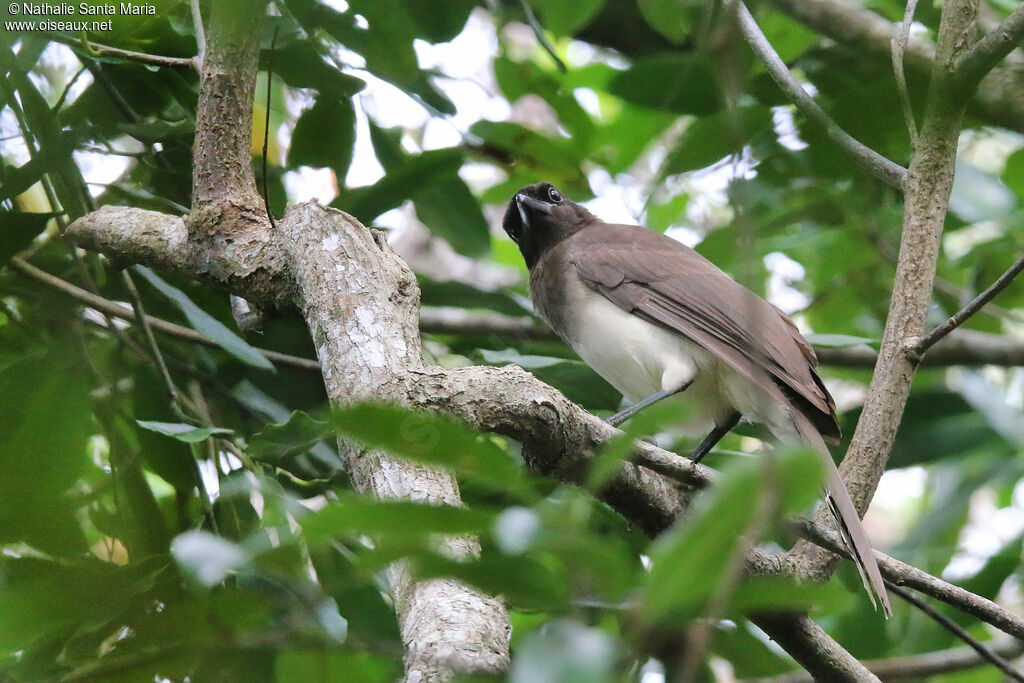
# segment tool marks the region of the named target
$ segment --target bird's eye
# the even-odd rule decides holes
[[[551,202],[556,204],[562,202],[563,198],[559,191],[552,186],[548,191],[548,197]]]

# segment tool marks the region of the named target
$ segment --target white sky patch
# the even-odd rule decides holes
[[[995,493],[987,487],[974,493],[971,498],[968,524],[962,531],[959,543],[959,550],[941,576],[946,579],[957,580],[971,576],[981,569],[987,559],[998,552],[1008,543],[1024,531],[1024,507],[1022,507],[1022,483],[1019,481],[1014,491],[1012,506],[997,509]]]
[[[773,252],[766,255],[763,260],[766,267],[770,273],[767,289],[767,299],[788,314],[801,310],[809,305],[810,299],[790,284],[802,280],[805,276],[805,269],[801,264],[780,252]]]
[[[384,176],[384,169],[377,160],[373,150],[367,117],[361,106],[356,106],[357,133],[352,162],[345,179],[345,185],[351,187],[370,185]],[[360,105],[362,104],[363,96],[357,100]]]
[[[84,179],[89,186],[90,193],[94,198],[106,191],[106,185],[117,181],[128,169],[134,163],[130,157],[117,156],[85,151],[74,151],[73,156],[77,165],[81,171]]]
[[[337,194],[335,187],[334,175],[331,169],[317,169],[304,166],[294,171],[289,171],[283,174],[283,181],[289,201],[296,202],[306,202],[314,199],[325,204],[333,200]]]
[[[601,119],[600,102],[599,97],[592,89],[579,87],[573,90],[573,94],[574,98],[583,109],[594,118]]]
[[[772,107],[772,114],[774,129],[778,137],[779,143],[790,150],[798,151],[804,149],[808,146],[799,136],[799,132],[796,126],[793,114],[793,107],[788,105]]]

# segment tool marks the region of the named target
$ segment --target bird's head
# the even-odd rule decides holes
[[[546,250],[577,231],[595,218],[587,209],[566,198],[550,183],[544,182],[527,186],[519,190],[510,202],[503,220],[503,229],[519,247],[528,267],[532,268]]]

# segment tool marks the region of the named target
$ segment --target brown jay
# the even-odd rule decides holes
[[[580,357],[634,404],[608,420],[617,425],[647,405],[680,392],[690,405],[688,426],[708,435],[693,454],[698,461],[741,419],[765,425],[779,441],[803,441],[821,455],[825,470],[827,499],[872,599],[877,595],[887,617],[891,612],[887,594],[865,530],[825,443],[839,440],[834,401],[814,370],[817,356],[787,315],[738,283],[692,249],[664,235],[639,226],[608,224],[565,197],[548,182],[523,187],[509,203],[502,227],[517,244],[528,267],[530,292],[537,312]]]

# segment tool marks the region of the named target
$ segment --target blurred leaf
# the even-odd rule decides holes
[[[514,659],[510,675],[511,683],[533,683],[543,681],[574,683],[594,683],[617,680],[613,675],[613,667],[620,647],[610,636],[601,630],[568,620],[558,620],[526,638],[518,650],[518,656]]]
[[[1016,151],[1007,158],[1004,170],[1002,176],[1003,183],[1014,192],[1019,201],[1024,201],[1024,147]]]
[[[49,213],[31,213],[16,211],[0,211],[0,263],[4,263],[11,257],[28,247],[39,234],[45,230],[47,223],[57,214]]]
[[[679,114],[707,115],[720,110],[723,102],[719,84],[710,65],[700,57],[682,54],[664,54],[636,59],[628,69],[617,74],[609,83],[609,92],[637,105],[670,111]]]
[[[169,423],[153,421],[136,420],[137,424],[145,429],[165,435],[186,443],[197,443],[206,439],[215,434],[233,434],[232,430],[223,428],[203,427],[182,423]]]
[[[416,559],[415,572],[417,576],[425,578],[452,578],[474,586],[489,595],[500,595],[514,608],[536,610],[565,608],[569,595],[568,580],[565,571],[558,563],[542,561],[530,554],[516,556],[514,560],[494,553],[485,553],[473,561],[462,561],[436,555],[424,555]]]
[[[804,53],[821,39],[819,35],[805,26],[779,11],[767,11],[758,15],[757,21],[762,31],[783,62],[789,63]]]
[[[308,41],[297,41],[287,46],[276,49],[272,56],[268,53],[261,54],[261,68],[266,68],[267,64],[272,62],[274,71],[290,86],[296,88],[314,88],[322,95],[337,101],[348,98],[362,90],[366,84],[360,79],[341,72],[334,66],[327,63]]]
[[[894,442],[888,466],[893,469],[919,464],[936,462],[945,458],[958,458],[977,449],[991,449],[999,440],[999,436],[976,410],[958,394],[944,390],[918,390],[906,405],[899,429]],[[853,433],[853,427],[859,418],[860,410],[856,410],[842,416],[844,438],[838,449],[844,452]]]
[[[661,171],[666,176],[707,167],[732,154],[739,152],[749,139],[760,132],[771,129],[771,112],[767,107],[750,106],[736,109],[727,109],[711,115],[696,119],[684,132],[673,149],[669,152]]]
[[[692,619],[698,615],[704,602],[716,591],[718,582],[734,562],[742,562],[740,543],[755,523],[762,525],[771,520],[755,518],[755,514],[763,515],[766,496],[779,513],[799,511],[819,495],[822,476],[819,456],[802,448],[735,462],[726,469],[714,488],[704,493],[685,523],[660,537],[652,546],[650,552],[652,567],[645,582],[644,610],[648,619],[658,622],[668,618]],[[760,591],[742,588],[742,583],[731,597],[737,601],[755,598]],[[766,600],[778,599],[783,603],[798,597],[787,590],[774,594],[765,588]]]
[[[404,459],[449,469],[453,472],[510,494],[527,495],[528,489],[524,487],[525,475],[521,465],[487,438],[448,418],[436,414],[411,411],[400,407],[369,403],[363,403],[335,410],[330,423],[344,436],[355,440],[371,448],[377,448]]]
[[[289,650],[279,654],[275,661],[274,679],[280,683],[308,683],[314,681],[321,683],[348,683],[354,681],[369,683],[389,683],[401,677],[401,668],[398,662],[366,652],[360,652],[312,650]]]
[[[792,666],[788,660],[767,645],[761,638],[751,633],[751,626],[743,619],[732,625],[726,624],[719,626],[715,631],[710,650],[730,663],[734,670],[737,678],[765,678],[778,675],[790,670]]]
[[[582,0],[570,3],[559,0],[531,0],[530,4],[540,16],[544,27],[556,34],[570,36],[578,29],[586,25],[601,8],[606,0]]]
[[[416,192],[413,196],[417,217],[431,232],[447,241],[456,251],[467,256],[479,257],[488,253],[490,245],[490,236],[488,222],[481,210],[479,203],[461,178],[454,174],[446,178],[434,183],[428,189]]]
[[[450,41],[461,32],[467,21],[471,11],[478,3],[474,0],[426,0],[421,2],[409,3],[404,6],[414,19],[425,40],[434,43]]]
[[[1018,449],[1024,448],[1024,417],[1021,410],[1008,403],[1003,395],[993,387],[980,372],[964,370],[961,379],[960,393],[976,410],[984,416],[993,430],[1009,443]]]
[[[377,500],[352,496],[346,496],[330,503],[319,512],[302,520],[303,537],[312,545],[322,544],[334,537],[356,534],[366,534],[383,539],[420,540],[425,547],[431,534],[478,534],[487,530],[495,517],[489,513],[441,504]]]
[[[949,202],[949,210],[963,220],[970,223],[1003,218],[1016,208],[1017,201],[1013,194],[997,176],[985,172],[970,163],[958,161],[956,169],[952,191]]]
[[[990,557],[986,561],[980,570],[969,578],[958,581],[957,584],[970,592],[991,600],[995,600],[1003,585],[1009,577],[1019,570],[1021,562],[1022,549],[1024,549],[1024,536],[1018,535]]]
[[[31,351],[0,367],[0,465],[5,473],[0,479],[0,542],[24,540],[41,547],[73,552],[72,547],[80,549],[84,540],[72,514],[73,508],[65,493],[87,469],[87,441],[96,429],[89,398],[90,387],[80,353],[69,341],[60,340],[46,349]]]
[[[218,344],[222,349],[242,362],[254,367],[275,372],[274,366],[255,349],[198,306],[181,290],[169,284],[145,266],[135,266],[135,270],[155,288],[174,303],[188,319],[190,325],[197,331]]]
[[[352,159],[356,133],[355,113],[351,100],[347,98],[337,99],[320,95],[311,108],[303,112],[295,126],[287,163],[290,168],[305,165],[315,167],[328,167],[334,170],[339,182],[343,182]]]
[[[371,186],[352,189],[343,193],[330,204],[349,213],[365,224],[370,224],[374,218],[389,210],[400,206],[403,201],[411,198],[417,191],[435,188],[438,181],[446,179],[457,173],[462,163],[462,155],[457,149],[440,149],[426,152],[408,159]]]
[[[695,10],[706,4],[703,0],[638,0],[637,5],[648,25],[675,45],[682,45],[690,35]]]
[[[524,307],[522,303],[504,292],[484,290],[469,284],[453,280],[439,281],[418,273],[417,277],[421,292],[421,304],[425,306],[453,306],[468,309],[485,309],[495,312],[518,317],[532,315],[532,311]]]
[[[331,436],[332,430],[327,423],[316,419],[302,411],[293,411],[286,422],[268,424],[250,439],[247,451],[256,459],[268,462],[277,462],[285,458],[304,453]]]

